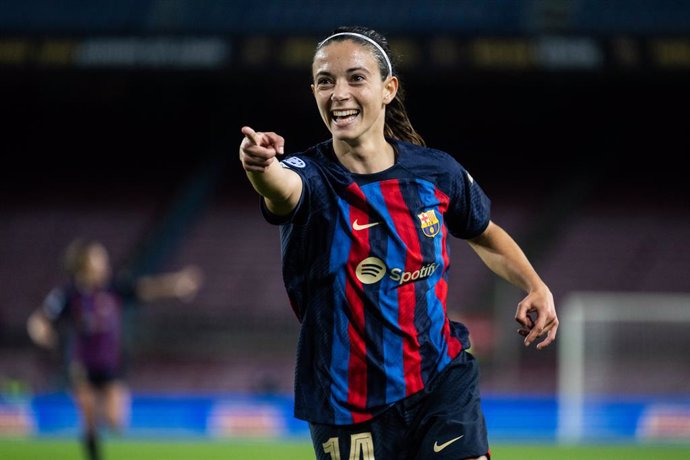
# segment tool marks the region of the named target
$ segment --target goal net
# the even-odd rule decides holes
[[[558,366],[558,440],[565,443],[630,438],[643,441],[677,440],[690,441],[690,294],[577,292],[569,295],[559,307]]]

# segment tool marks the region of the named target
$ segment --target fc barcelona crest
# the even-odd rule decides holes
[[[437,235],[440,229],[440,223],[436,215],[434,209],[417,214],[421,224],[421,229],[425,236],[433,238]]]

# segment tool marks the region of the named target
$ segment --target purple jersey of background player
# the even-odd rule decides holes
[[[71,362],[79,362],[89,371],[118,371],[122,367],[122,313],[125,302],[136,298],[132,284],[112,284],[104,288],[87,293],[79,292],[72,283],[52,290],[43,302],[42,310],[52,322],[64,320],[69,321],[71,337],[70,344]]]

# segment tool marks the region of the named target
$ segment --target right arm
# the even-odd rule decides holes
[[[41,307],[32,313],[27,320],[27,331],[33,342],[42,347],[49,349],[51,349],[55,347],[58,341],[56,332],[51,322]]]
[[[58,332],[54,326],[55,322],[61,317],[66,310],[67,306],[67,297],[65,291],[60,288],[53,288],[45,298],[41,306],[32,312],[28,318],[26,324],[28,334],[34,343],[42,347],[50,349],[55,348],[58,343]]]
[[[191,301],[199,290],[203,281],[203,273],[198,267],[192,266],[186,266],[182,270],[142,276],[135,282],[135,289],[137,297],[144,302],[151,302],[162,299],[171,298],[178,299],[182,301]]]
[[[277,215],[286,215],[293,211],[299,202],[303,185],[301,177],[293,171],[287,168],[283,168],[276,159],[277,155],[283,154],[284,138],[272,132],[255,132],[252,128],[244,126],[241,131],[245,136],[240,146],[240,160],[249,180],[254,188],[264,199],[268,210]]]

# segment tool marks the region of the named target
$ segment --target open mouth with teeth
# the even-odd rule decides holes
[[[346,124],[352,121],[359,115],[360,111],[355,109],[350,109],[346,110],[335,110],[331,111],[331,115],[333,122],[337,125],[341,125]]]

